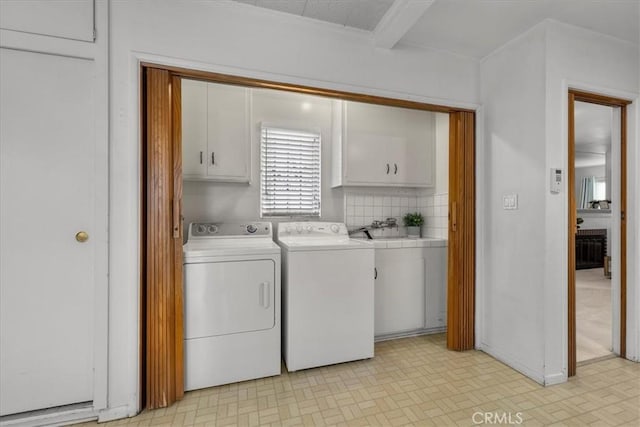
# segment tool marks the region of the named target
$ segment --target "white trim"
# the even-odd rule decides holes
[[[610,227],[610,239],[607,243],[608,250],[611,255],[611,310],[612,332],[612,350],[614,354],[620,355],[620,334],[621,326],[620,322],[621,306],[621,282],[620,272],[621,264],[620,260],[621,252],[621,222],[620,218],[621,212],[620,206],[621,202],[621,140],[622,130],[620,125],[621,121],[621,115],[620,108],[612,108],[611,137],[611,189],[610,196],[612,201]]]
[[[476,223],[475,250],[476,254],[475,259],[475,345],[476,349],[480,349],[484,340],[484,330],[485,284],[484,279],[486,274],[485,267],[487,262],[484,250],[486,235],[486,214],[487,210],[486,181],[488,174],[485,158],[486,148],[484,134],[485,129],[484,124],[484,107],[480,107],[476,111],[475,160],[475,174],[476,178],[475,187],[475,209]]]
[[[94,61],[95,97],[95,125],[96,145],[95,158],[100,160],[95,163],[96,173],[95,196],[95,219],[93,235],[99,243],[95,245],[94,278],[95,287],[94,296],[94,320],[95,324],[94,341],[94,382],[93,407],[95,411],[108,407],[109,361],[109,229],[109,104],[108,10],[108,0],[96,0],[94,7],[95,24],[99,31],[100,36],[96,39],[94,47],[95,57]]]
[[[549,386],[563,383],[567,381],[567,375],[562,373],[556,373],[558,374],[545,375],[544,380],[544,384],[545,386]]]
[[[126,405],[113,408],[109,408],[99,411],[97,418],[99,423],[107,422],[109,421],[131,417],[137,415],[137,409],[134,409],[130,406]]]
[[[271,73],[253,69],[248,69],[201,62],[137,51],[130,51],[134,61],[151,63],[160,66],[178,67],[193,70],[231,75],[241,77],[264,80],[280,83],[305,86],[329,90],[333,90],[366,95],[385,97],[416,102],[462,109],[474,110],[478,108],[479,104],[464,102],[448,99],[422,96],[404,92],[385,90],[350,84],[343,84],[331,81],[303,78],[294,75]]]
[[[33,427],[47,425],[66,425],[72,423],[79,423],[98,419],[98,416],[91,405],[84,407],[76,407],[72,408],[64,407],[30,413],[25,413],[24,416],[5,416],[0,423],[1,427],[17,426],[18,427]]]
[[[100,49],[96,47],[93,42],[88,42],[49,36],[4,29],[0,29],[0,46],[4,48],[69,57],[92,60],[100,54]]]

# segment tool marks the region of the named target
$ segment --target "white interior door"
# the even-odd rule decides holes
[[[0,415],[4,415],[93,400],[95,301],[94,253],[98,245],[104,244],[104,226],[96,230],[95,202],[101,195],[96,193],[96,152],[94,85],[94,64],[87,60],[4,49],[0,49],[0,234],[0,378]],[[82,230],[89,238],[82,244],[75,237]]]

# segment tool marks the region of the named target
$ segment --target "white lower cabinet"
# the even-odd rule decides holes
[[[424,249],[426,272],[427,272],[425,284],[425,329],[442,328],[446,326],[447,288],[447,247],[429,247]]]
[[[424,285],[425,261],[422,255],[422,248],[399,248],[397,249],[375,249],[375,258],[376,277],[375,284],[375,336],[384,335],[419,329],[423,328],[424,318],[425,287]]]
[[[445,328],[446,324],[446,259],[447,247],[383,248],[375,248],[375,334],[377,338]]]

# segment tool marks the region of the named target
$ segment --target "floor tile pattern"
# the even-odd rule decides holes
[[[376,358],[292,373],[284,371],[281,376],[210,388],[187,393],[183,400],[167,408],[144,412],[133,418],[115,421],[104,425],[229,426],[285,426],[306,425],[385,426],[467,426],[489,420],[528,426],[587,426],[640,425],[640,364],[616,358],[578,367],[578,375],[565,384],[543,387],[480,351],[454,352],[446,351],[444,334],[385,341],[376,345]]]

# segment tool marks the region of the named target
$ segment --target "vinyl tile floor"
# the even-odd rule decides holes
[[[284,368],[280,376],[209,388],[186,393],[183,399],[167,408],[145,411],[135,417],[110,422],[104,425],[227,426],[291,426],[295,425],[394,426],[469,426],[484,420],[484,424],[506,424],[530,426],[550,425],[563,426],[640,426],[640,364],[614,358],[578,367],[578,374],[562,385],[543,387],[481,351],[454,352],[446,350],[445,334],[437,334],[376,343],[376,356],[372,359],[288,373]]]
[[[576,270],[576,349],[577,361],[581,362],[613,354],[611,350],[612,344],[612,318],[611,295],[611,280],[605,277],[603,268]]]

